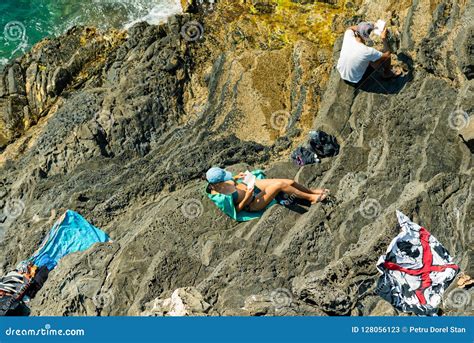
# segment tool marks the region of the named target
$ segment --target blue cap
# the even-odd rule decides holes
[[[232,179],[232,174],[229,172],[224,170],[224,169],[216,167],[213,167],[207,171],[206,176],[207,181],[212,184],[217,183],[228,181]]]

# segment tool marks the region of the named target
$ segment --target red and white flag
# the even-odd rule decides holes
[[[413,222],[401,212],[397,211],[397,217],[402,230],[398,236],[394,238],[388,248],[387,253],[379,258],[377,265],[378,270],[382,273],[377,286],[377,293],[399,310],[406,312],[412,312],[418,315],[436,315],[444,292],[459,271],[459,266],[453,263],[453,259],[443,245],[424,228]]]

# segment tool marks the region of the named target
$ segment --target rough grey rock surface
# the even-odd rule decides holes
[[[395,210],[399,209],[432,232],[448,249],[466,273],[473,275],[473,245],[474,239],[472,121],[468,119],[473,110],[472,49],[472,5],[456,1],[441,1],[428,13],[423,0],[402,9],[400,60],[406,63],[407,75],[390,83],[373,75],[372,81],[357,89],[342,82],[333,68],[326,83],[313,73],[317,46],[302,41],[279,51],[246,51],[244,55],[228,51],[212,51],[212,43],[188,42],[181,36],[181,26],[195,17],[188,14],[174,18],[165,26],[136,25],[126,36],[113,35],[107,40],[101,33],[77,27],[58,39],[43,42],[23,58],[7,66],[0,78],[1,147],[0,204],[6,214],[0,220],[5,233],[0,250],[2,274],[32,253],[52,224],[51,210],[74,209],[108,233],[114,241],[64,258],[31,304],[32,315],[144,315],[157,303],[162,304],[179,289],[190,297],[198,315],[390,315],[399,313],[373,293],[378,274],[374,264],[397,233]],[[269,177],[292,178],[309,186],[330,188],[337,201],[291,210],[274,205],[260,220],[238,224],[219,212],[206,197],[200,176],[213,164],[240,171],[250,167],[265,168]],[[287,162],[288,149],[300,130],[321,129],[337,136],[342,145],[340,156],[300,169]],[[271,119],[260,101],[273,110],[284,108],[291,116],[288,127],[278,133],[264,127]],[[388,1],[360,3],[367,16],[381,16],[388,7]],[[457,307],[447,301],[441,306],[444,314],[472,314],[472,303]],[[252,124],[250,131],[242,133],[242,120],[261,113],[262,126]],[[269,72],[255,75],[265,87],[252,81],[251,74],[266,61]],[[422,37],[413,25],[413,17],[426,21],[426,31]],[[302,125],[300,120],[310,113],[309,108],[317,108],[310,125]],[[337,42],[332,60],[337,60],[341,41]],[[169,309],[163,307],[156,313],[165,314]],[[264,101],[277,98],[279,105]],[[11,215],[14,208],[22,215]]]

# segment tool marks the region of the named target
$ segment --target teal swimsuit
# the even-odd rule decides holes
[[[238,199],[239,195],[237,189],[234,193],[232,193],[233,202],[235,205],[238,201]]]

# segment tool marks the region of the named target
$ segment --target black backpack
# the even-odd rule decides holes
[[[29,279],[24,275],[16,271],[12,271],[5,276],[0,278],[0,316],[5,316],[11,311],[13,311],[20,305],[23,292],[28,288],[29,284]]]
[[[317,154],[318,158],[328,157],[332,157],[338,155],[340,147],[337,141],[336,137],[330,135],[322,131],[311,131],[309,134],[309,144],[312,151]]]
[[[307,148],[303,147],[299,146],[301,147],[296,148],[296,150],[292,152],[291,156],[291,160],[297,165],[299,166],[303,166],[309,164],[319,163],[319,161],[318,157],[314,152]]]
[[[50,271],[46,266],[41,266],[34,273],[34,275],[31,279],[26,273],[16,270],[9,272],[6,276],[0,277],[0,316],[6,316],[13,315],[17,316],[29,314],[29,310],[23,301],[25,295],[32,299],[39,290],[40,290],[47,279]],[[27,271],[30,272],[30,267],[29,265]]]

